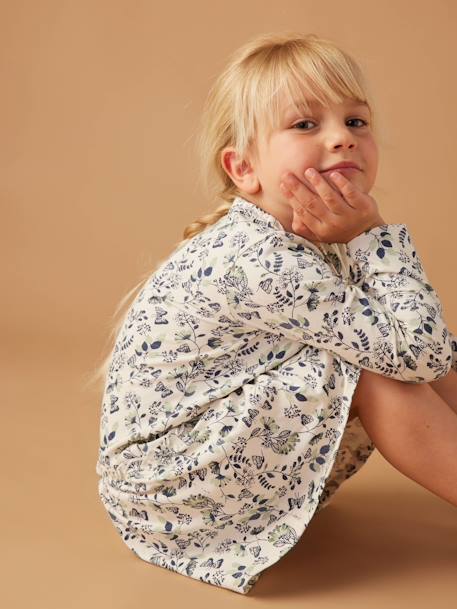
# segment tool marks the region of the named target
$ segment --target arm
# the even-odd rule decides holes
[[[394,298],[398,292],[395,288],[395,280],[388,274],[370,274],[370,258],[367,254],[366,249],[376,247],[376,244],[367,236],[376,228],[380,229],[373,233],[377,239],[377,243],[382,242],[383,234],[392,227],[397,227],[398,235],[402,236],[401,226],[406,228],[404,224],[384,224],[381,220],[370,229],[347,244],[347,254],[354,260],[354,264],[351,268],[351,278],[357,285],[361,285],[363,289],[368,290],[379,302],[384,303],[388,297]],[[439,313],[443,317],[443,307],[434,289],[430,284],[423,267],[408,233],[405,234],[410,241],[415,260],[412,265],[410,271],[405,267],[402,272],[419,272],[422,281],[426,289],[434,293]],[[457,339],[446,326],[445,330],[451,347],[451,368],[457,372]]]
[[[227,300],[233,314],[242,321],[246,331],[258,329],[283,335],[291,340],[323,348],[362,368],[406,382],[429,382],[444,376],[451,367],[451,349],[439,299],[428,282],[406,226],[402,224],[375,226],[347,243],[349,255],[358,262],[359,271],[354,264],[354,284],[335,275],[316,247],[293,233],[275,232],[232,256],[224,281]]]

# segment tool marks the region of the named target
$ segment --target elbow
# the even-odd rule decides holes
[[[436,380],[445,376],[449,373],[454,366],[454,356],[453,347],[450,338],[445,344],[445,348],[443,349],[443,353],[440,358],[443,360],[442,369],[439,375],[431,380]]]
[[[454,365],[454,348],[452,338],[448,331],[446,334],[447,339],[444,343],[443,347],[443,351],[440,355],[439,359],[442,364],[440,372],[432,381],[445,376],[450,372]]]
[[[443,365],[438,368],[432,369],[433,374],[431,374],[431,378],[426,382],[432,382],[448,375],[452,368],[452,360],[451,356],[449,356],[449,360],[445,362],[443,362]]]
[[[446,341],[440,354],[426,350],[423,351],[415,369],[408,366],[403,374],[405,381],[412,383],[429,383],[446,376],[451,371],[453,360],[452,350],[450,341]],[[411,356],[407,359],[411,360]]]

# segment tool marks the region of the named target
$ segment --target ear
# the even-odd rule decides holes
[[[247,193],[252,194],[258,192],[260,184],[254,169],[249,160],[240,158],[233,147],[225,147],[221,153],[221,164],[224,170],[239,189]]]

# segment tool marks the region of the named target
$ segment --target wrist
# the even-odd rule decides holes
[[[381,217],[379,217],[373,224],[369,226],[370,227],[365,230],[370,230],[376,227],[387,224],[383,218]]]

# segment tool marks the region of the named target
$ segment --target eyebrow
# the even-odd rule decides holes
[[[369,110],[369,106],[367,102],[352,100],[351,99],[348,103],[349,106],[356,107],[365,108]],[[308,100],[307,103],[309,107],[320,107],[323,105],[316,100]],[[295,106],[296,106],[300,109],[304,108],[304,102],[295,102]],[[285,112],[295,107],[293,103],[285,107]]]

